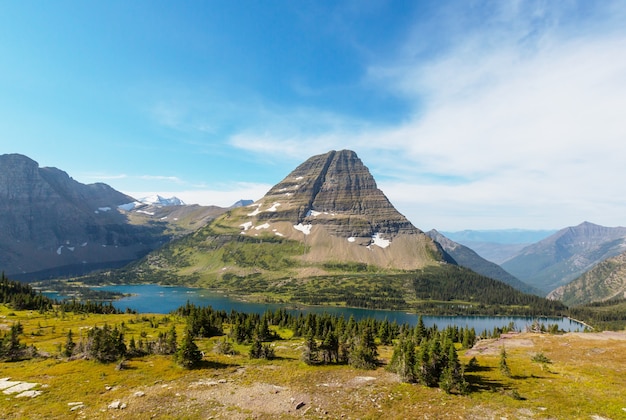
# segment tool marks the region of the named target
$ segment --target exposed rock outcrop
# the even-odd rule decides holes
[[[375,180],[367,168],[352,150],[330,151],[329,153],[312,157],[300,165],[283,180],[272,188],[261,201],[265,204],[275,202],[280,204],[274,211],[259,213],[259,219],[276,221],[285,220],[304,224],[313,223],[324,226],[329,234],[344,237],[371,237],[378,233],[392,238],[400,234],[418,234],[422,232],[396,210],[376,184]]]
[[[121,210],[117,207],[137,200],[102,183],[85,185],[72,179],[67,173],[55,168],[40,167],[34,160],[19,154],[0,155],[0,270],[17,279],[42,279],[53,276],[84,273],[95,268],[116,267],[137,259],[160,246],[169,240],[173,229],[166,216],[171,215],[186,220],[190,228],[194,227],[191,219],[201,220],[195,227],[199,227],[222,212],[208,213],[198,206],[177,206],[159,210],[158,218],[151,218],[144,214],[135,214]]]

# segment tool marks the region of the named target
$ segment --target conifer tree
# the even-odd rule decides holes
[[[378,354],[377,349],[372,332],[370,327],[365,327],[362,333],[356,337],[348,358],[349,364],[354,367],[364,369],[373,369],[376,367]]]
[[[447,365],[442,372],[439,383],[441,389],[448,393],[455,391],[462,394],[467,393],[468,385],[464,377],[463,370],[458,358],[458,356],[454,345],[450,345],[449,348]]]
[[[73,353],[76,346],[76,344],[73,340],[73,335],[71,330],[72,329],[68,330],[65,346],[64,355],[67,357],[71,357]]]
[[[198,348],[194,340],[191,332],[187,331],[180,346],[175,354],[175,359],[177,363],[187,369],[191,369],[197,366],[201,362],[203,357],[201,352]]]
[[[304,350],[302,354],[302,359],[306,364],[310,365],[316,363],[318,360],[318,347],[315,338],[311,329],[305,340],[304,346]]]
[[[404,382],[415,382],[416,380],[415,368],[416,362],[415,347],[413,341],[402,336],[401,336],[395,346],[391,361],[389,365],[389,370],[399,375],[400,379]]]
[[[511,373],[507,360],[508,356],[506,350],[504,346],[502,346],[500,356],[500,360],[499,365],[500,371],[503,375],[507,377],[511,377]]]

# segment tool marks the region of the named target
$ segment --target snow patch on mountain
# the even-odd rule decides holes
[[[175,206],[186,205],[180,198],[174,197],[166,198],[157,194],[139,199],[139,201],[144,204],[160,206]]]
[[[143,210],[137,210],[137,213],[140,213],[145,214],[150,216],[154,216],[156,214],[153,212],[151,212]]]
[[[251,207],[256,206],[256,209],[252,212],[247,214],[247,216],[251,216],[250,217],[258,215],[260,212],[260,208],[261,204],[259,202],[258,204],[254,204],[248,207]]]
[[[271,212],[275,212],[277,211],[277,207],[281,205],[279,202],[275,202],[270,208],[265,211]]]
[[[382,248],[385,248],[389,246],[391,242],[390,240],[384,239],[380,233],[375,233],[372,237],[373,244]]]
[[[126,211],[130,211],[146,206],[166,207],[171,206],[182,206],[186,204],[180,199],[176,197],[165,198],[157,194],[139,199],[140,200],[129,203],[118,205],[117,207],[122,210]],[[108,211],[107,208],[99,208],[98,211]],[[142,212],[149,215],[153,215],[155,213],[146,212]]]
[[[120,205],[118,205],[118,208],[125,211],[130,211],[136,208],[137,207],[142,205],[143,204],[138,201],[133,202]]]
[[[294,225],[294,229],[300,231],[306,235],[309,235],[311,232],[312,224],[303,225],[302,223],[297,224],[299,225]]]

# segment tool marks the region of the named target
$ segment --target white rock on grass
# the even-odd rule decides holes
[[[14,386],[4,389],[3,392],[5,394],[14,394],[12,393],[18,394],[22,392],[30,390],[38,385],[37,383],[19,382],[17,382]]]
[[[34,398],[42,394],[42,391],[36,390],[30,390],[22,392],[20,394],[16,395],[15,399],[16,398],[23,398],[25,397]]]

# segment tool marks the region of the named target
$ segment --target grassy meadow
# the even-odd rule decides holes
[[[626,337],[626,333],[508,334],[498,339],[480,340],[471,350],[459,350],[460,361],[465,364],[475,357],[478,365],[465,373],[471,389],[468,395],[446,394],[439,389],[404,383],[385,369],[393,350],[393,346],[378,346],[380,366],[374,370],[359,370],[346,365],[310,366],[301,361],[303,338],[293,338],[290,330],[274,328],[282,339],[272,342],[277,357],[272,360],[251,360],[248,356],[249,345],[235,345],[236,355],[215,354],[213,347],[220,337],[195,340],[205,355],[200,368],[187,370],[175,364],[171,356],[153,355],[128,359],[120,370],[117,363],[104,364],[84,359],[71,360],[60,355],[70,328],[77,343],[92,326],[115,325],[124,332],[125,339],[153,338],[175,325],[179,340],[185,328],[185,319],[171,315],[124,314],[108,315],[18,311],[0,305],[0,326],[5,330],[18,320],[23,326],[22,343],[35,346],[44,357],[21,361],[0,363],[0,378],[40,384],[33,389],[41,391],[39,396],[16,398],[15,394],[0,394],[0,417],[4,419],[97,418],[167,419],[246,418],[441,418],[498,419],[502,418],[617,419],[626,417]],[[504,376],[499,367],[502,346],[506,349],[511,376]],[[115,401],[122,408],[108,408]]]

